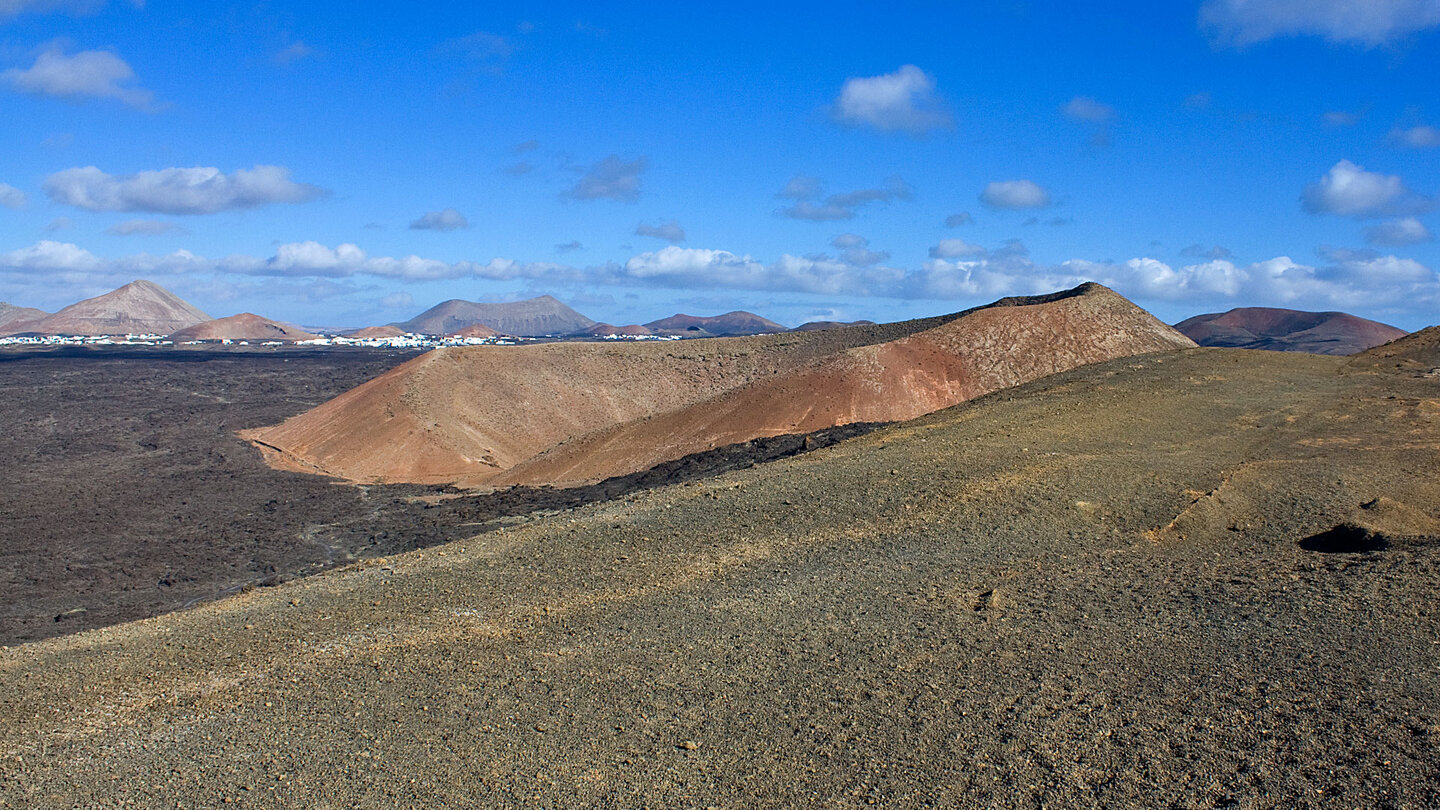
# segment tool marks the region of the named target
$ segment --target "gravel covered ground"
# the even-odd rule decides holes
[[[354,565],[165,616],[8,649],[0,654],[0,801],[15,807],[309,807],[471,806],[756,807],[1435,807],[1440,800],[1440,381],[1318,356],[1207,349],[1116,361],[1063,374],[801,456],[554,514],[446,545]]]

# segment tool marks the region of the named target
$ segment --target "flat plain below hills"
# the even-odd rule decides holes
[[[1440,805],[1440,378],[1422,364],[1221,349],[1192,349],[1078,368],[792,459],[635,495],[427,550],[365,563],[177,613],[0,652],[0,799],[12,806],[245,806],[321,808],[399,806],[1357,807],[1418,808]]]

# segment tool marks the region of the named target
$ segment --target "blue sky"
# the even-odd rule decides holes
[[[0,0],[0,300],[52,310],[142,276],[164,284],[216,316],[248,310],[309,325],[360,325],[405,319],[443,299],[506,300],[550,292],[597,319],[621,323],[745,308],[792,325],[814,319],[895,319],[954,311],[1007,295],[1049,291],[1091,279],[1110,285],[1167,320],[1244,305],[1345,310],[1412,329],[1440,321],[1440,83],[1440,0],[1200,0],[1174,3],[774,4],[695,8],[679,4],[236,4],[114,0]]]

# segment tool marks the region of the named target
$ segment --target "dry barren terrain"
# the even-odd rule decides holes
[[[584,507],[427,550],[361,564],[162,617],[12,648],[0,654],[0,800],[11,806],[276,807],[500,806],[1289,807],[1431,807],[1440,802],[1440,379],[1426,362],[1202,349],[1118,360],[1067,372],[792,459]]]

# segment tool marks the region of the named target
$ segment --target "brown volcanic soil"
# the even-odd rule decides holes
[[[462,328],[453,333],[455,336],[481,338],[498,336],[500,333],[495,330],[483,324],[473,324]]]
[[[1123,359],[1063,373],[820,451],[688,486],[661,489],[389,560],[372,562],[164,617],[12,649],[0,655],[0,796],[14,806],[265,806],[1184,807],[1431,807],[1440,804],[1440,609],[1440,389],[1435,381],[1318,356],[1208,349]]]
[[[237,340],[273,340],[289,342],[316,339],[318,335],[250,313],[243,313],[205,322],[179,330],[168,337],[173,341],[230,339]]]
[[[348,337],[361,339],[378,338],[398,337],[405,334],[404,330],[395,326],[369,326],[347,333]]]
[[[17,306],[4,302],[0,302],[0,335],[6,334],[12,331],[12,325],[18,325],[28,321],[36,321],[49,315],[50,313],[34,308]],[[21,329],[13,331],[24,331]]]
[[[1064,293],[1006,302],[944,319],[669,345],[552,345],[514,349],[465,349],[434,352],[279,426],[246,432],[277,466],[367,482],[458,483],[462,485],[572,485],[635,472],[669,459],[759,437],[814,431],[854,422],[884,422],[908,419],[987,392],[1089,362],[1194,344],[1119,296],[1096,284]]]
[[[1397,369],[1405,369],[1434,372],[1440,372],[1440,326],[1433,326],[1366,351],[1356,359],[1360,362],[1374,362],[1392,366]]]
[[[1407,332],[1391,326],[1340,312],[1312,312],[1260,307],[1235,308],[1225,313],[1199,315],[1176,324],[1176,329],[1203,346],[1289,351],[1334,355],[1350,355],[1404,336]]]

